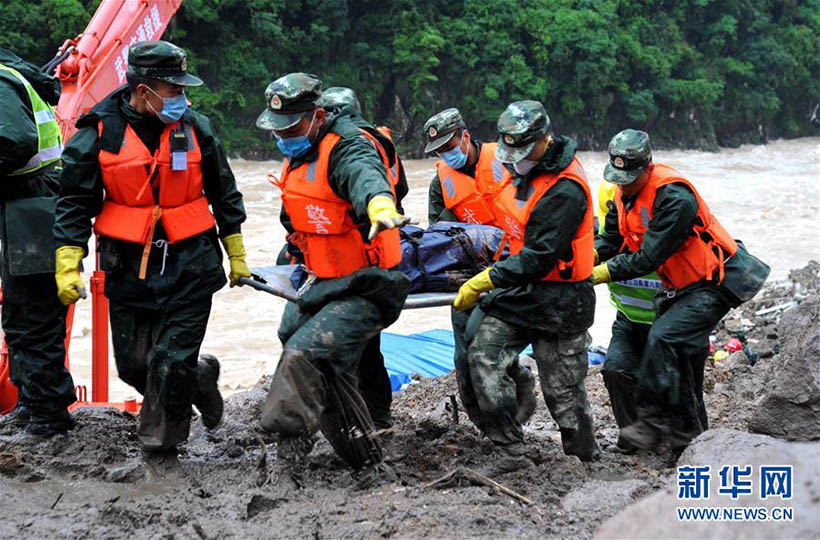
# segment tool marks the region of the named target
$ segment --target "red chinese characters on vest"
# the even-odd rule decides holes
[[[594,209],[594,204],[584,170],[576,156],[565,169],[559,172],[540,175],[530,181],[527,199],[522,201],[515,198],[517,188],[510,181],[506,181],[495,199],[496,220],[499,227],[503,229],[510,244],[510,255],[517,255],[524,246],[524,236],[527,224],[534,208],[541,199],[562,177],[576,182],[584,191],[587,203],[584,217],[574,233],[569,254],[566,259],[559,259],[558,263],[543,276],[540,281],[571,282],[584,281],[591,276],[594,263]],[[510,173],[506,171],[507,180],[512,180]]]
[[[353,205],[333,193],[328,180],[328,170],[331,151],[341,138],[337,134],[329,133],[319,143],[318,156],[315,161],[302,163],[297,168],[290,168],[289,161],[285,161],[280,179],[276,184],[281,188],[283,205],[294,229],[289,239],[303,252],[307,268],[319,278],[336,278],[346,276],[362,268],[373,266],[392,268],[400,263],[401,251],[398,229],[390,229],[379,234],[372,243],[365,242],[352,217]]]
[[[719,282],[723,280],[724,262],[737,251],[737,244],[710,211],[708,206],[691,183],[673,168],[660,164],[653,164],[648,182],[637,195],[634,205],[628,211],[621,200],[622,192],[620,188],[616,189],[615,199],[618,215],[620,233],[624,239],[624,246],[634,253],[640,249],[643,237],[653,216],[653,207],[657,191],[662,186],[673,183],[685,184],[695,195],[698,205],[697,218],[691,234],[683,245],[656,270],[666,287],[679,289],[700,281],[711,280],[716,276]]]
[[[484,143],[481,148],[476,166],[475,178],[469,176],[450,167],[442,159],[436,162],[445,207],[456,215],[459,221],[465,223],[483,224],[497,226],[493,209],[493,199],[501,188],[504,181],[505,170],[503,164],[495,159],[495,153],[496,143]]]

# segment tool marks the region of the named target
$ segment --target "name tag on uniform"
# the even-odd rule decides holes
[[[172,132],[170,145],[171,155],[171,169],[174,171],[180,171],[187,170],[187,159],[188,143],[187,136],[184,130]]]

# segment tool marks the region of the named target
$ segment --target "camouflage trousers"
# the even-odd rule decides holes
[[[586,349],[591,340],[587,332],[559,338],[526,328],[513,326],[476,308],[470,312],[453,311],[452,316],[456,345],[455,361],[461,399],[471,419],[494,444],[504,446],[523,442],[522,424],[532,412],[534,402],[532,376],[526,377],[526,369],[519,365],[518,355],[528,344],[532,343],[546,405],[560,429],[564,453],[588,460],[599,452],[594,437],[592,412],[588,400],[584,382],[588,366]]]
[[[261,416],[261,428],[278,434],[280,438],[297,438],[310,439],[320,429],[340,457],[356,468],[382,461],[382,451],[368,407],[359,390],[357,373],[360,359],[366,346],[384,327],[380,312],[374,304],[360,297],[353,296],[328,302],[315,313],[303,313],[295,303],[287,303],[278,334],[284,347]]]

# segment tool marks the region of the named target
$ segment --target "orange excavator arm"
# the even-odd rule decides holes
[[[76,129],[74,125],[79,117],[110,93],[125,83],[128,50],[129,46],[142,41],[159,40],[183,0],[103,0],[83,33],[74,39],[66,40],[57,56],[68,55],[57,67],[55,72],[62,85],[62,93],[57,109],[57,113],[64,139],[68,140]]]

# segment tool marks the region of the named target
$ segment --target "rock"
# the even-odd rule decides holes
[[[595,507],[597,511],[609,516],[613,515],[649,490],[649,484],[645,481],[634,479],[615,481],[594,480],[588,481],[572,490],[561,500],[562,509],[569,514],[585,514],[591,507]]]
[[[743,324],[741,320],[733,319],[726,319],[724,323],[726,331],[730,333],[741,332],[743,331]]]
[[[105,480],[109,482],[120,483],[134,483],[145,478],[145,472],[141,463],[137,460],[132,460],[132,461],[116,467],[112,468],[105,473]]]
[[[774,356],[774,349],[772,345],[769,341],[765,341],[759,345],[755,348],[760,358],[769,358]]]
[[[719,383],[714,385],[712,392],[713,394],[722,395],[729,395],[731,391],[731,384]]]
[[[23,467],[24,463],[22,453],[18,451],[14,452],[0,452],[0,473]]]
[[[742,351],[738,351],[731,354],[725,361],[728,365],[729,369],[733,369],[739,366],[750,366],[751,362],[747,355]]]
[[[773,383],[767,386],[768,391],[749,421],[749,429],[754,432],[768,434],[789,440],[820,440],[820,297],[813,296],[783,315],[778,331],[782,338],[779,356],[775,360]]]
[[[603,523],[594,536],[599,539],[620,538],[699,538],[706,539],[729,538],[818,538],[818,517],[820,513],[820,469],[816,465],[820,457],[820,443],[789,443],[767,436],[726,429],[708,430],[694,440],[680,458],[678,465],[711,466],[710,499],[701,501],[678,500],[674,479],[669,487],[637,502]],[[677,507],[793,508],[793,521],[754,522],[728,521],[679,521],[676,512]],[[760,500],[760,481],[756,480],[761,466],[774,464],[793,465],[793,499],[784,501],[777,497]],[[729,496],[717,493],[720,486],[719,471],[725,465],[752,466],[753,494],[740,496],[736,501]]]

